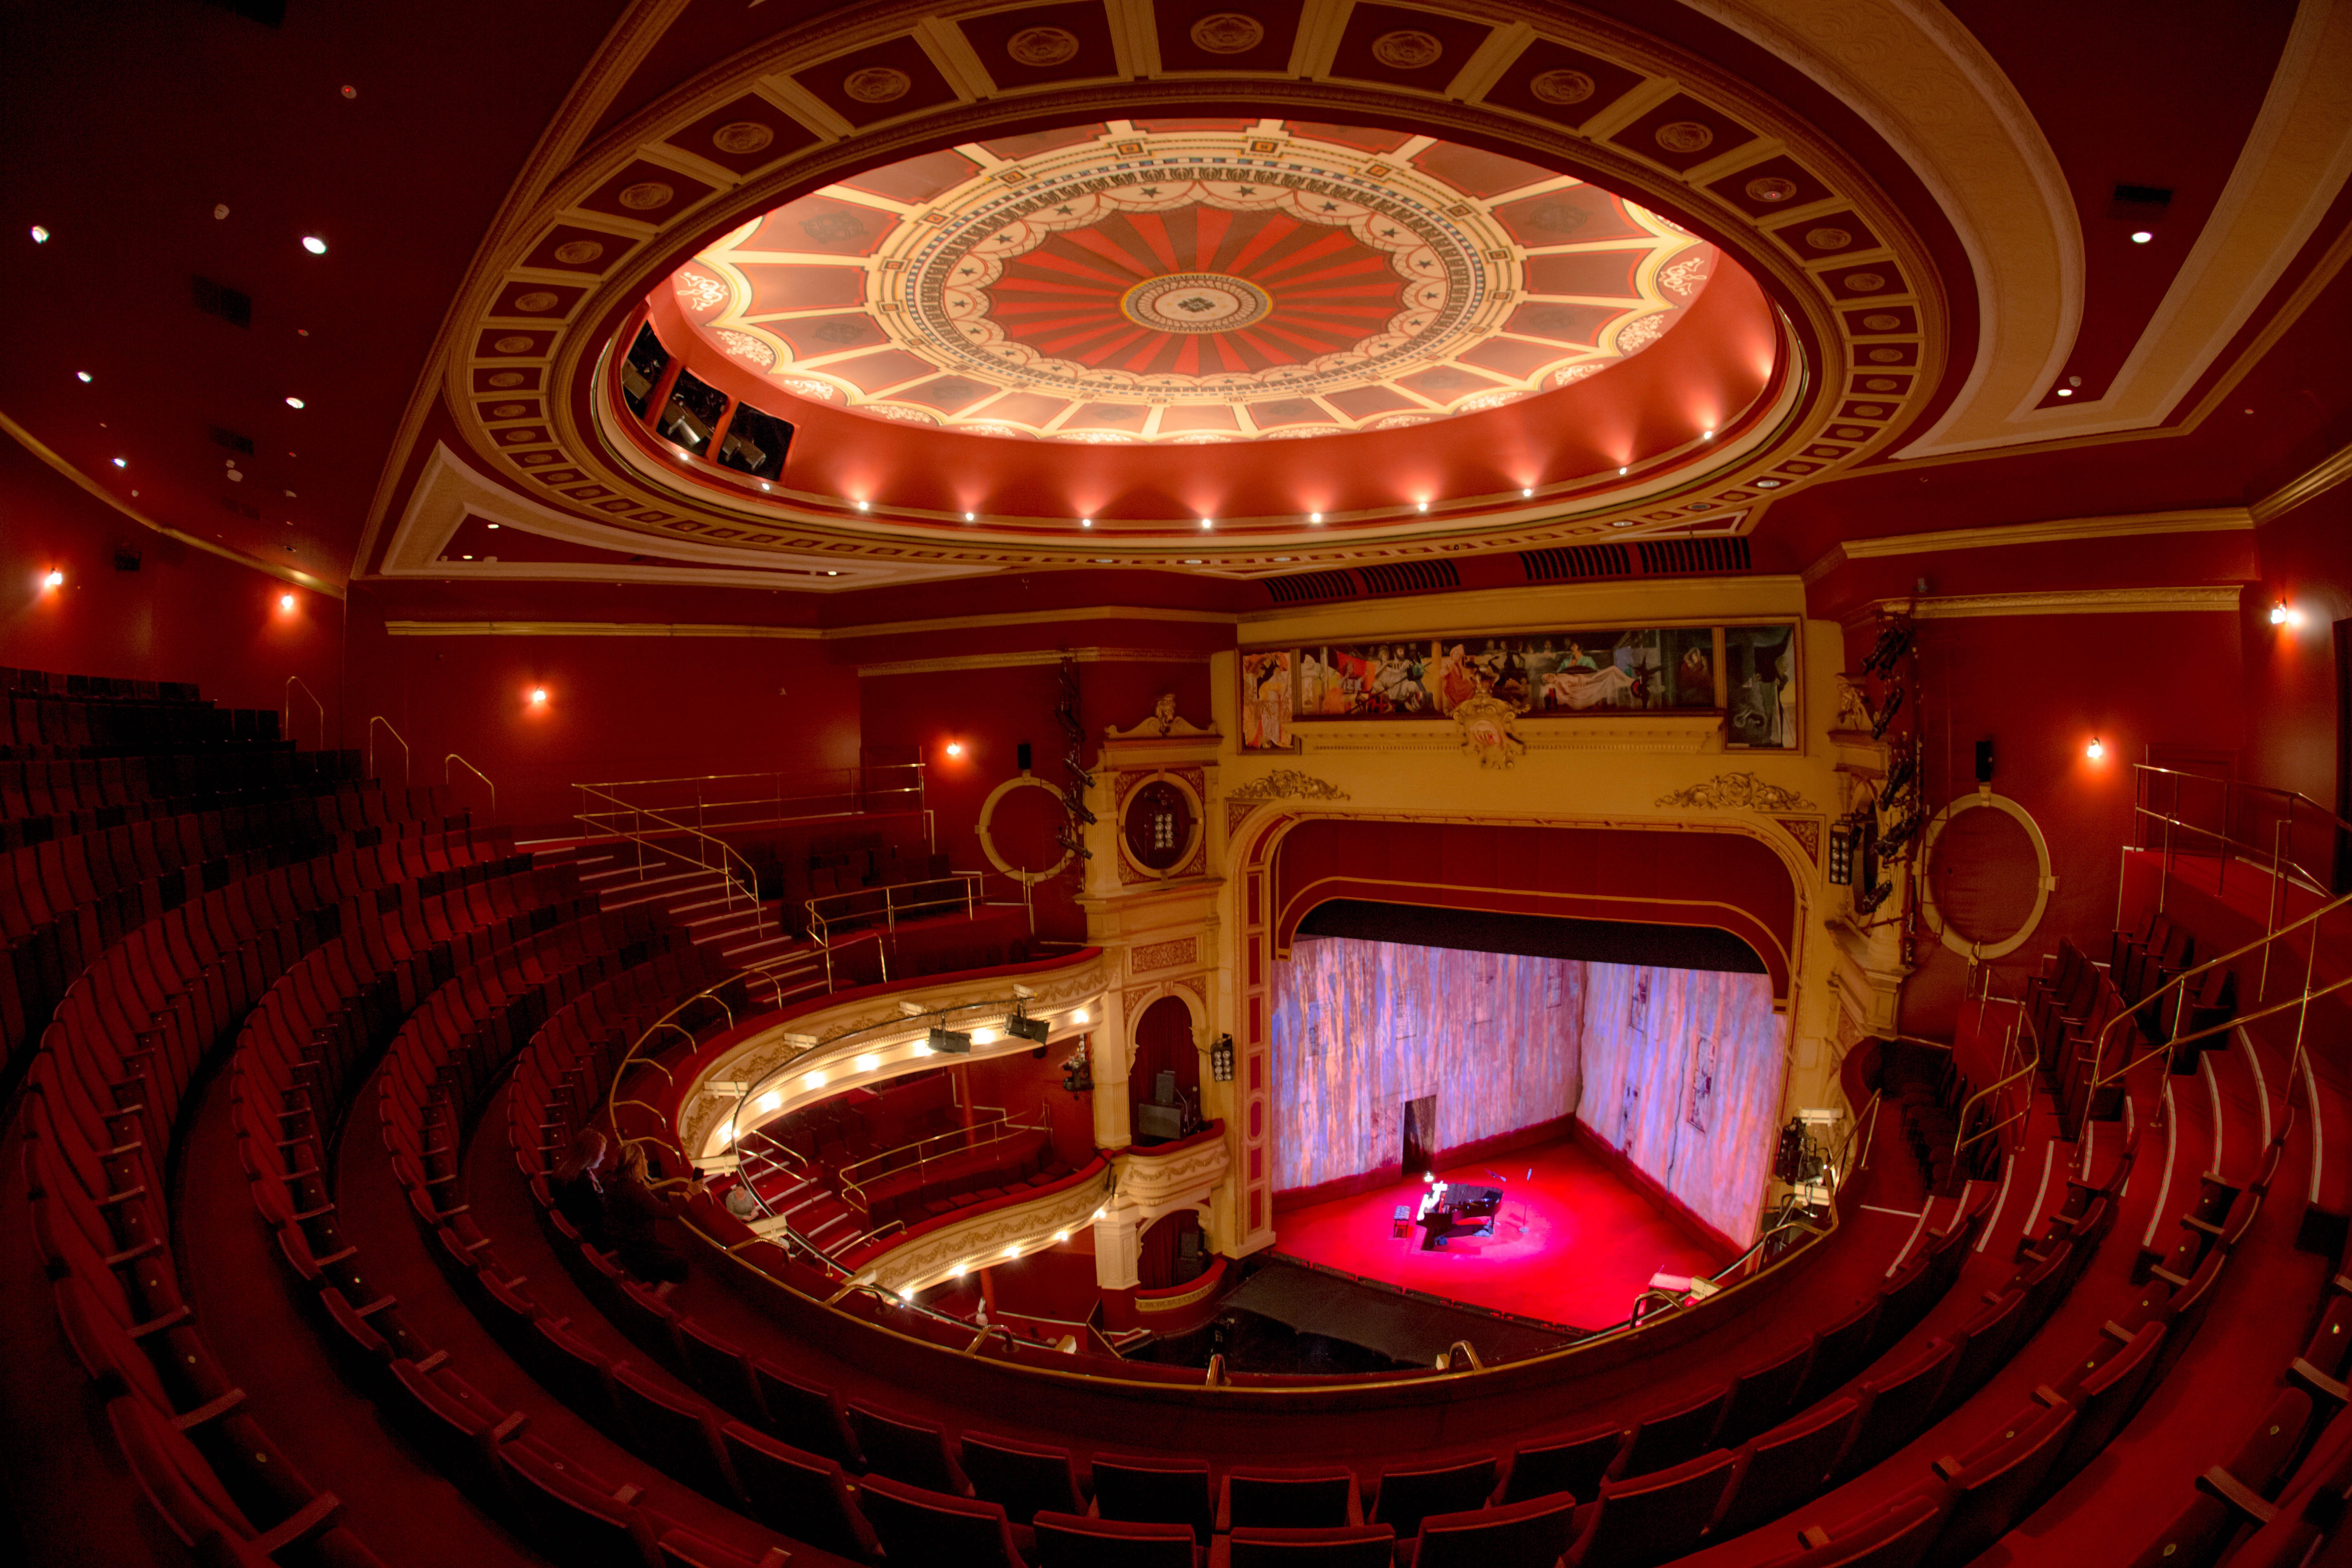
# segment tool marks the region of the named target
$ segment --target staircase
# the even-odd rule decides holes
[[[535,865],[569,865],[606,911],[648,904],[658,905],[688,931],[697,947],[717,953],[730,967],[755,980],[754,996],[774,1004],[824,985],[823,951],[814,942],[780,931],[780,905],[751,901],[736,889],[730,904],[729,882],[721,872],[651,855],[640,861],[632,845],[609,842],[533,848]]]

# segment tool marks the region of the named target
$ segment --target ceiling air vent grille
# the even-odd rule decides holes
[[[1452,560],[1435,559],[1365,565],[1357,569],[1368,594],[1383,595],[1433,591],[1457,587],[1461,584],[1458,573]]]
[[[246,293],[200,275],[192,278],[193,301],[199,310],[214,315],[239,327],[250,328],[252,300]]]
[[[1264,585],[1273,602],[1279,605],[1300,604],[1356,597],[1359,592],[1351,576],[1343,569],[1297,574],[1263,579]]]
[[[1633,568],[1631,552],[1625,544],[1601,544],[1547,548],[1518,552],[1527,579],[1538,582],[1570,581],[1632,575]]]
[[[1635,547],[1643,574],[1648,575],[1748,571],[1750,564],[1748,542],[1745,537],[1726,537],[1675,539],[1638,542]]]

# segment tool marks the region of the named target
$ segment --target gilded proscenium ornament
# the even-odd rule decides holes
[[[1741,771],[1719,774],[1711,779],[1657,797],[1656,805],[1663,808],[1748,809],[1767,812],[1811,812],[1818,809],[1799,793],[1766,783],[1751,772]]]
[[[1312,799],[1343,801],[1350,798],[1347,792],[1329,783],[1293,769],[1276,769],[1259,778],[1239,784],[1228,793],[1227,798],[1234,800]]]
[[[1483,689],[1478,695],[1454,705],[1451,712],[1461,731],[1463,752],[1476,759],[1484,768],[1508,768],[1528,750],[1515,728],[1519,709]]]

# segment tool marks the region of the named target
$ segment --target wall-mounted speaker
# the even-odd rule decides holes
[[[1018,743],[1016,749],[1017,768],[1020,773],[1026,773],[1032,770],[1032,744],[1028,742],[1024,741]]]
[[[1990,739],[1983,739],[1975,742],[1975,779],[1979,785],[1989,785],[1994,778],[1994,742]]]

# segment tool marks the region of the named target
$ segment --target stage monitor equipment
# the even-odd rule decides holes
[[[1140,1136],[1172,1142],[1184,1136],[1184,1109],[1176,1105],[1143,1104],[1135,1107],[1136,1132]]]
[[[948,1055],[969,1055],[972,1047],[972,1038],[971,1033],[950,1030],[934,1026],[929,1032],[928,1041],[929,1048],[934,1054]]]
[[[1006,1037],[1026,1039],[1038,1044],[1046,1043],[1052,1028],[1048,1021],[1016,1016],[1006,1019],[1003,1027]]]

